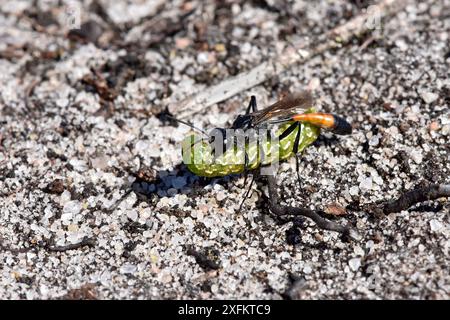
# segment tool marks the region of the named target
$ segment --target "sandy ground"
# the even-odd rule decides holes
[[[320,209],[336,207],[346,214],[331,218],[342,224],[349,223],[360,230],[361,241],[349,241],[334,232],[320,230],[307,218],[279,226],[268,214],[264,183],[259,183],[239,213],[238,208],[245,191],[243,176],[204,180],[192,175],[181,163],[180,142],[190,130],[161,120],[167,96],[178,99],[245,71],[274,56],[292,41],[314,38],[360,14],[372,1],[267,1],[113,1],[85,1],[67,11],[66,1],[14,1],[2,0],[0,18],[0,299],[109,298],[176,299],[180,298],[333,299],[381,298],[400,299],[448,299],[450,295],[450,232],[448,199],[429,202],[378,219],[365,209],[365,205],[398,197],[402,192],[424,182],[450,183],[450,78],[450,0],[415,1],[404,10],[382,21],[380,29],[357,36],[348,44],[293,67],[277,77],[192,116],[191,121],[209,128],[227,126],[246,106],[251,94],[256,94],[260,106],[268,105],[282,94],[309,87],[313,90],[318,110],[337,113],[352,122],[355,132],[349,136],[334,136],[327,132],[303,153],[300,165],[302,180],[301,188],[296,180],[294,160],[281,165],[277,177],[284,204]],[[68,32],[72,23],[83,23],[82,30]],[[81,13],[79,21],[68,21],[75,11]]]

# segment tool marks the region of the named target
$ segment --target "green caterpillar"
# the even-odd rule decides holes
[[[234,174],[242,173],[246,170],[254,170],[261,166],[269,165],[278,161],[286,160],[294,155],[293,148],[298,130],[301,130],[299,138],[298,152],[301,152],[315,141],[318,137],[320,133],[320,127],[307,122],[304,122],[294,130],[276,144],[272,141],[268,140],[260,141],[254,141],[245,144],[245,148],[239,149],[236,145],[224,151],[219,157],[215,158],[211,144],[204,140],[200,142],[195,143],[201,136],[194,134],[187,137],[182,141],[182,152],[183,162],[191,172],[199,176],[208,177],[219,177]],[[296,121],[291,121],[281,124],[276,133],[277,138]],[[247,155],[247,166],[244,164],[245,154]],[[311,113],[315,110],[311,108],[306,112]]]

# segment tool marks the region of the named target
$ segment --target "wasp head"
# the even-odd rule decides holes
[[[245,130],[253,127],[252,118],[250,115],[238,115],[234,122],[233,123],[231,128],[234,129],[241,129]]]

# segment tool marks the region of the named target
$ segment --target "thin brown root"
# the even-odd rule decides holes
[[[277,216],[281,217],[288,216],[303,216],[307,217],[311,219],[316,223],[318,227],[322,229],[327,230],[338,232],[354,240],[358,240],[359,238],[357,231],[349,226],[344,226],[324,218],[320,215],[321,211],[314,211],[309,209],[289,206],[284,206],[279,204],[279,200],[276,181],[273,176],[267,176],[269,195],[270,211]]]
[[[414,205],[424,201],[435,200],[444,197],[450,197],[450,184],[432,184],[427,186],[411,190],[402,195],[401,197],[394,201],[386,202],[381,205],[381,209],[384,214],[399,212],[407,209]]]

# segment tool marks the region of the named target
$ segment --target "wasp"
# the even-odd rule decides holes
[[[250,102],[245,113],[236,117],[230,128],[215,128],[208,134],[201,130],[202,135],[207,136],[206,140],[195,134],[186,137],[182,143],[182,150],[183,162],[191,172],[199,176],[210,177],[218,177],[245,172],[296,156],[297,173],[298,175],[298,154],[314,142],[320,134],[320,130],[324,129],[340,135],[346,135],[352,133],[352,127],[345,119],[334,114],[316,112],[313,106],[313,98],[309,90],[290,94],[262,110],[258,110],[255,96],[251,96]],[[275,133],[266,126],[276,124],[280,125]]]

